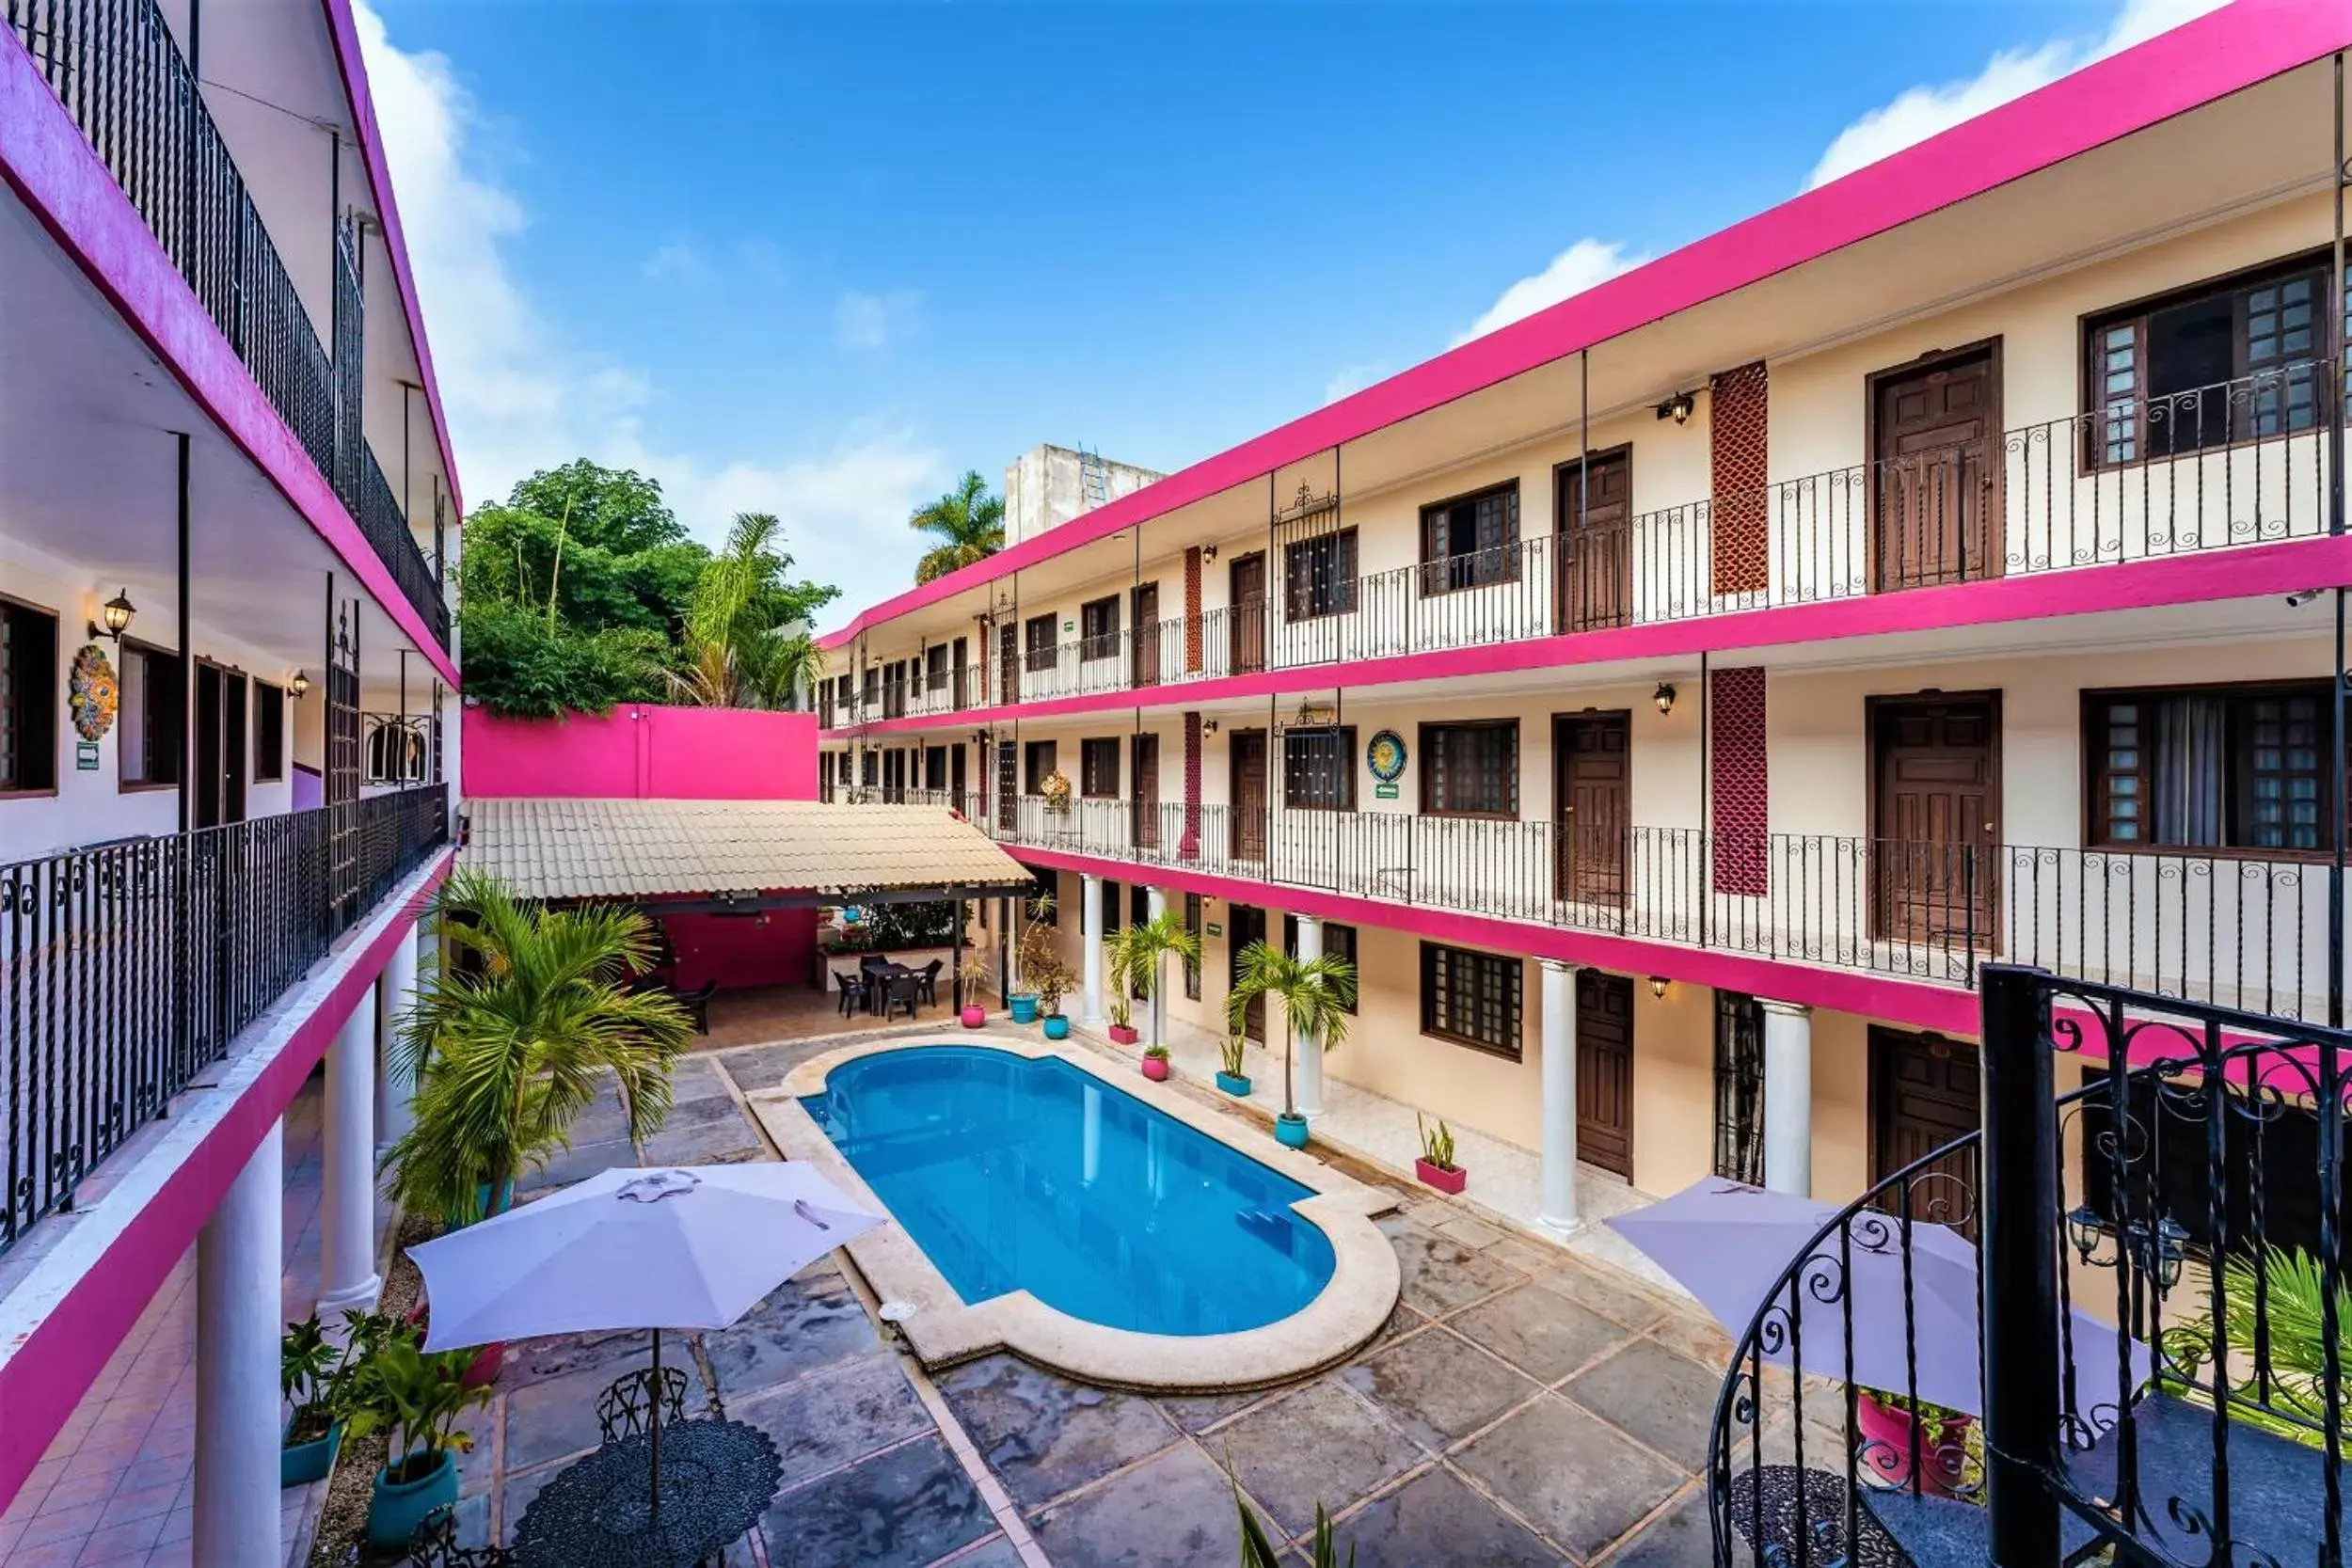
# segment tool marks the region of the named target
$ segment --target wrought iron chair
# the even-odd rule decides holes
[[[945,965],[945,960],[934,958],[929,962],[916,977],[922,1002],[933,1005],[937,1003],[936,981]]]
[[[444,1507],[428,1515],[411,1535],[405,1562],[411,1568],[512,1568],[515,1559],[508,1549],[493,1544],[469,1548],[457,1544],[457,1527],[454,1510]]]
[[[623,1375],[597,1396],[596,1407],[602,1441],[608,1444],[645,1433],[654,1407],[656,1372],[646,1367]],[[661,1419],[666,1426],[685,1419],[686,1373],[675,1367],[662,1367],[659,1373]]]

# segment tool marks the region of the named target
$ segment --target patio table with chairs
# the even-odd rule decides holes
[[[855,1012],[879,1013],[887,1021],[902,1006],[910,1019],[919,1016],[919,1004],[937,1004],[936,982],[946,966],[943,959],[933,958],[919,970],[882,955],[867,955],[861,958],[856,975],[833,972],[840,998],[839,1012],[846,1017]]]

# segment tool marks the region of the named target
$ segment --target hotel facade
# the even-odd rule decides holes
[[[1360,992],[1345,1044],[1302,1056],[1299,1099],[1312,1117],[1341,1082],[1536,1155],[1538,1190],[1494,1206],[1562,1232],[1581,1224],[1598,1182],[1661,1195],[1712,1171],[1838,1200],[1978,1125],[1976,974],[1993,960],[2316,1022],[2341,1011],[2342,944],[2328,917],[2343,814],[2329,795],[2346,542],[2342,536],[2340,12],[2322,6],[2236,4],[859,614],[832,640],[821,721],[831,798],[936,801],[989,828],[1053,891],[1081,1022],[1105,1016],[1101,944],[1120,924],[1169,908],[1203,936],[1200,969],[1169,985],[1171,1019],[1219,1034],[1236,954],[1257,938],[1354,958]]]
[[[8,2],[0,34],[0,1551],[50,1560],[69,1513],[37,1497],[83,1474],[191,1472],[174,1513],[198,1564],[280,1560],[278,1346],[283,1280],[314,1278],[322,1312],[372,1304],[379,1286],[373,1158],[403,1097],[379,1090],[379,1041],[417,984],[417,910],[448,866],[458,762],[450,586],[461,496],[351,8],[344,0],[136,0],[111,5]],[[324,1057],[322,1243],[310,1258],[286,1248],[308,1212],[284,1185],[287,1110]],[[193,1253],[193,1324],[185,1383],[160,1348],[128,1378],[107,1364]],[[167,1517],[118,1515],[166,1541]]]

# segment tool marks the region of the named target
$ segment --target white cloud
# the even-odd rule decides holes
[[[1960,81],[1915,86],[1850,124],[1836,137],[1806,180],[1810,190],[2041,87],[2074,71],[2217,8],[2225,0],[2127,0],[2106,33],[2095,39],[2055,40],[2035,47],[1998,52],[1977,75]]]
[[[1326,405],[1350,396],[1390,374],[1392,368],[1385,361],[1370,361],[1343,367],[1327,382],[1323,399]]]
[[[835,333],[843,347],[856,351],[878,351],[905,337],[915,324],[922,298],[918,291],[896,290],[879,293],[852,291],[844,293],[836,305],[834,314]]]
[[[1629,255],[1621,243],[1585,236],[1560,253],[1541,271],[1513,283],[1483,315],[1453,341],[1454,347],[1571,297],[1651,260],[1647,253]]]
[[[650,279],[673,279],[689,283],[701,282],[707,275],[708,269],[700,250],[690,242],[676,241],[659,246],[640,269]]]
[[[770,511],[783,518],[800,570],[845,590],[828,616],[834,619],[908,584],[920,542],[904,526],[912,507],[946,483],[946,463],[909,430],[876,423],[852,429],[819,455],[769,454],[719,462],[654,448],[644,437],[642,416],[657,391],[643,372],[567,341],[532,305],[504,250],[528,226],[522,205],[485,171],[472,139],[483,119],[443,55],[394,48],[379,17],[361,0],[354,10],[465,492],[475,503],[501,497],[532,471],[580,456],[658,477],[675,513],[699,538],[716,541],[738,510]],[[679,275],[705,264],[699,251],[680,242],[657,249],[644,265],[648,276]],[[920,296],[882,295],[883,330],[901,325]]]

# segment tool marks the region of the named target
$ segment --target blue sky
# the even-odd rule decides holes
[[[1508,6],[573,4],[363,0],[362,33],[469,501],[491,500],[531,468],[583,454],[653,472],[696,534],[715,539],[737,509],[778,512],[803,568],[845,588],[833,618],[906,585],[920,547],[904,516],[969,466],[992,477],[1036,442],[1088,443],[1117,459],[1170,470],[1739,218],[2205,8],[2212,0]]]

